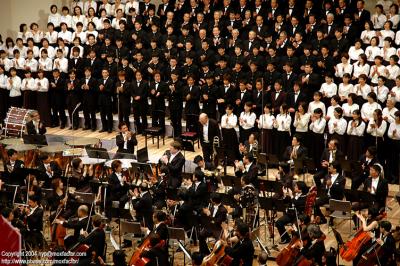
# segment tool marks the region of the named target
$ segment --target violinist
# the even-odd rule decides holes
[[[243,223],[244,222],[239,222],[235,229],[235,235],[239,241],[231,248],[227,248],[226,253],[233,258],[232,266],[236,266],[241,265],[246,266],[250,266],[253,264],[254,248],[253,244],[250,238],[250,229],[247,224]]]
[[[69,228],[74,230],[74,235],[69,237],[65,239],[65,244],[66,248],[71,247],[77,243],[79,239],[79,237],[83,231],[91,230],[90,224],[89,223],[89,219],[88,215],[89,211],[87,206],[85,205],[80,205],[77,211],[77,218],[70,218],[69,220],[65,221],[64,221],[60,219],[56,219],[54,222],[61,225],[66,228]],[[87,230],[85,229],[88,228]]]
[[[289,223],[293,223],[298,215],[304,211],[305,204],[306,200],[306,195],[308,190],[306,184],[300,181],[293,184],[293,190],[290,188],[283,188],[284,199],[288,202],[290,206],[284,214],[277,220],[276,225],[278,231],[281,236],[281,240],[280,244],[285,244],[290,242],[290,237],[285,231],[285,226]]]
[[[38,111],[32,111],[30,115],[31,119],[30,121],[26,123],[27,134],[30,135],[44,135],[46,132],[46,128],[42,121],[40,120],[40,116]]]
[[[40,162],[38,166],[38,170],[42,173],[42,179],[45,181],[43,185],[45,187],[50,187],[51,184],[53,179],[61,177],[62,173],[62,171],[58,164],[58,163],[53,160],[51,160],[50,156],[47,154],[42,154],[38,157]]]
[[[246,153],[243,157],[243,161],[235,161],[235,175],[238,177],[247,176],[250,180],[250,182],[254,185],[258,185],[258,168],[255,161],[254,156],[250,153]]]
[[[109,191],[110,191],[108,199],[108,206],[109,204],[107,215],[108,218],[111,218],[111,201],[119,201],[119,209],[123,209],[125,205],[128,201],[128,197],[129,185],[125,176],[122,175],[122,162],[119,160],[114,160],[111,165],[112,173],[108,179]]]
[[[168,255],[168,251],[164,250],[165,243],[160,237],[158,234],[153,233],[149,236],[150,238],[150,248],[149,246],[148,250],[144,250],[141,254],[141,257],[149,259],[149,262],[145,264],[149,266],[169,265]]]
[[[202,156],[200,155],[196,155],[193,160],[194,164],[196,164],[203,172],[206,171],[214,171],[215,169],[215,167],[213,163],[211,162],[206,162]]]
[[[99,215],[94,215],[91,219],[93,229],[89,232],[83,231],[80,237],[79,241],[81,244],[85,244],[89,246],[87,253],[87,257],[79,260],[79,265],[89,265],[84,262],[90,262],[93,256],[97,261],[98,257],[105,259],[104,249],[106,244],[106,239],[105,232],[102,225],[101,218]]]
[[[224,205],[221,204],[222,199],[220,193],[211,193],[211,206],[208,208],[203,208],[202,215],[210,219],[210,223],[215,225],[221,232],[222,229],[221,224],[227,220],[227,210]],[[203,230],[200,231],[199,242],[200,253],[207,256],[210,252],[207,246],[206,242],[206,238],[212,236],[218,240],[219,234],[217,232],[213,232],[208,228],[204,225]]]
[[[198,214],[200,214],[202,210],[206,205],[208,201],[208,195],[207,186],[204,181],[204,173],[197,167],[194,172],[192,178],[192,184],[188,191],[189,195],[189,199],[191,203],[193,210]]]
[[[31,244],[33,247],[37,247],[41,248],[43,246],[44,238],[42,234],[43,226],[43,208],[39,206],[38,196],[33,196],[29,197],[28,203],[29,207],[25,207],[23,214],[25,217],[28,227],[28,231],[26,235],[26,242]]]
[[[68,218],[73,214],[71,208],[66,208],[68,200],[69,195],[67,195],[68,191],[64,191],[64,185],[61,179],[60,178],[56,178],[52,180],[52,186],[53,190],[49,196],[48,201],[50,205],[50,212],[51,214],[49,219],[52,221],[56,218]],[[56,217],[56,214],[58,210],[60,212],[58,217]]]
[[[315,216],[319,216],[321,225],[328,222],[325,217],[322,213],[320,207],[324,205],[324,204],[328,204],[330,199],[342,200],[344,196],[344,189],[346,180],[341,174],[341,169],[340,165],[338,161],[333,161],[328,168],[329,173],[324,179],[324,181],[321,187],[321,191],[320,196],[316,201],[315,206]],[[333,221],[331,218],[330,222],[332,225]]]
[[[123,159],[121,158],[133,159],[134,157],[134,153],[135,147],[138,143],[135,135],[133,132],[129,131],[127,123],[123,122],[121,122],[118,127],[120,131],[120,132],[116,137],[116,144],[118,147],[118,149],[114,159]]]
[[[132,205],[136,212],[136,220],[140,222],[142,225],[151,229],[153,228],[153,221],[152,216],[153,214],[152,197],[149,191],[148,184],[143,182],[138,188],[135,188],[131,195],[133,195]]]
[[[86,184],[85,180],[85,176],[86,174],[84,170],[84,166],[82,160],[79,158],[74,158],[71,162],[71,178],[70,182],[71,186],[74,186],[78,190],[82,189]]]
[[[24,168],[24,163],[23,161],[18,159],[18,153],[17,151],[13,149],[8,149],[7,153],[9,160],[6,164],[5,172],[6,178],[6,183],[19,185],[23,185],[23,179],[21,179],[21,177],[17,175],[18,171],[18,169]]]
[[[28,175],[26,178],[27,189],[29,189],[28,194],[28,196],[37,196],[39,202],[41,201],[42,197],[42,192],[41,185],[38,181],[36,177],[33,175]]]
[[[308,234],[311,240],[304,246],[303,241],[299,241],[300,255],[296,260],[294,265],[299,265],[303,259],[312,261],[310,265],[323,265],[322,260],[325,253],[325,247],[324,242],[325,236],[320,229],[318,225],[310,224],[307,228]]]

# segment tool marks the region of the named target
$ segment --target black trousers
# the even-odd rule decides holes
[[[173,133],[174,137],[179,137],[182,133],[182,109],[178,110],[170,109],[170,117],[173,129]]]
[[[146,129],[148,125],[147,116],[147,108],[145,104],[134,104],[133,109],[133,113],[136,127],[138,132],[136,133],[140,134],[142,133],[144,129]]]
[[[112,131],[113,129],[113,123],[112,106],[112,102],[111,99],[107,105],[107,103],[100,105],[100,113],[102,125],[102,130],[108,131]]]
[[[163,133],[165,130],[165,110],[164,112],[158,111],[152,111],[152,127],[158,127],[162,128]]]
[[[130,111],[130,103],[122,102],[118,102],[119,110],[118,116],[119,122],[125,122],[128,126],[129,129],[130,127],[129,119]]]
[[[54,95],[50,95],[50,99],[51,117],[51,124],[55,126],[58,126],[61,121],[61,126],[65,126],[66,124],[66,119],[64,98],[62,96]]]
[[[280,237],[281,235],[281,240],[290,240],[290,236],[288,232],[286,232],[285,227],[286,224],[293,222],[294,219],[295,221],[295,217],[286,213],[285,213],[277,220],[275,224],[278,230]]]
[[[211,143],[206,143],[202,142],[201,144],[203,153],[203,157],[205,162],[211,162],[213,152],[213,148]]]
[[[83,103],[83,104],[84,124],[86,129],[87,128],[95,129],[97,128],[96,117],[96,109],[95,105],[88,103]]]

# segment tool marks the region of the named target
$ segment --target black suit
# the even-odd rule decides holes
[[[241,265],[246,266],[250,266],[253,264],[254,248],[252,241],[248,238],[244,238],[244,239],[239,241],[235,246],[226,250],[226,253],[233,258],[232,266],[237,266]]]
[[[253,162],[250,167],[248,171],[245,170],[244,172],[240,171],[236,171],[235,174],[237,177],[248,176],[251,182],[254,186],[258,187],[258,169],[257,165]]]
[[[68,71],[73,70],[73,68],[76,72],[76,78],[79,79],[83,78],[84,76],[85,59],[83,58],[73,58],[68,60]]]
[[[183,90],[183,94],[184,100],[186,100],[185,108],[185,112],[187,124],[186,128],[190,131],[195,131],[197,130],[197,126],[198,116],[200,112],[199,101],[201,92],[199,87],[197,86],[192,86],[190,89],[190,86],[186,86]],[[188,95],[190,95],[190,97],[188,100]]]
[[[172,161],[170,161],[167,165],[169,172],[168,186],[173,188],[177,188],[181,185],[182,179],[182,169],[185,163],[185,158],[181,152],[177,152],[179,153],[174,157]]]
[[[375,199],[374,204],[377,205],[378,209],[382,208],[386,206],[386,199],[388,195],[388,182],[385,178],[379,177],[379,180],[376,189],[374,197]],[[370,176],[364,183],[364,191],[368,191],[368,190],[372,191],[372,179]]]
[[[133,158],[134,156],[135,146],[137,145],[137,141],[135,133],[134,135],[133,133],[130,139],[131,140],[127,140],[127,148],[125,149],[124,147],[125,141],[123,136],[122,133],[119,133],[116,137],[116,145],[118,146],[117,155],[116,157],[121,158]]]
[[[147,16],[148,15],[148,11],[149,9],[153,9],[155,11],[156,9],[154,4],[150,3],[147,6],[144,2],[140,2],[139,5],[139,14],[143,16]]]
[[[280,106],[284,103],[286,103],[286,96],[287,94],[283,91],[281,90],[278,96],[276,91],[271,93],[271,105],[273,112],[274,115],[276,115],[280,113]]]
[[[294,83],[298,80],[298,76],[293,72],[292,71],[288,77],[288,74],[286,73],[287,72],[283,73],[281,78],[282,82],[282,90],[286,92],[289,92],[293,90],[293,87]]]
[[[148,83],[146,82],[143,79],[139,81],[136,80],[132,82],[132,92],[131,90],[133,101],[133,112],[136,126],[139,134],[143,132],[143,130],[147,128],[147,116],[148,104],[147,99],[149,91]]]
[[[89,252],[95,251],[97,256],[101,256],[104,260],[105,255],[104,253],[104,249],[106,241],[106,237],[105,234],[104,229],[100,228],[96,228],[84,239],[80,242],[83,244],[87,244],[89,247]]]
[[[182,91],[183,87],[182,82],[178,80],[174,82],[171,80],[168,82],[169,86],[169,91],[168,89],[169,95],[169,102],[170,116],[171,122],[173,129],[174,137],[177,137],[181,135],[182,129],[182,124],[181,119],[182,121],[183,100]]]
[[[203,210],[201,209],[207,206],[206,205],[208,201],[208,191],[206,183],[202,182],[201,182],[197,185],[197,189],[195,183],[193,183],[192,187],[189,188],[188,193],[189,198],[192,208],[199,213]]]
[[[46,181],[45,182],[44,187],[50,187],[51,185],[51,181],[55,178],[61,178],[62,174],[62,171],[57,162],[53,161],[52,160],[49,164],[52,174],[49,174],[44,164],[43,163],[39,164],[38,169],[42,174],[42,180]]]
[[[315,264],[312,265],[323,265],[322,260],[322,258],[326,251],[324,243],[324,241],[317,240],[317,242],[316,243],[312,245],[308,245],[303,249],[302,248],[301,253],[305,258],[309,260],[313,260]],[[309,243],[311,244],[311,241],[307,243]]]
[[[71,127],[75,128],[76,130],[79,126],[79,107],[75,112],[73,116],[72,114],[75,109],[77,105],[77,104],[81,102],[80,83],[77,79],[73,80],[68,79],[66,83],[65,82],[66,98],[66,103],[69,115],[70,123]],[[70,89],[67,88],[70,87]]]
[[[208,119],[208,141],[205,141],[203,133],[203,125],[199,125],[199,134],[200,142],[202,147],[204,160],[207,162],[211,162],[211,158],[213,149],[213,141],[215,137],[218,137],[221,141],[221,136],[219,126],[217,121],[213,119]]]
[[[26,222],[28,226],[29,229],[26,236],[26,241],[32,245],[34,247],[42,247],[43,241],[43,236],[41,232],[43,229],[43,210],[41,207],[37,206],[37,207],[30,215],[26,217]]]
[[[297,159],[293,159],[294,160],[303,161],[307,156],[307,149],[303,146],[299,146],[296,151]],[[283,159],[286,161],[288,161],[292,159],[291,156],[293,151],[293,146],[288,146],[285,151],[283,155]]]
[[[162,81],[158,83],[154,82],[150,83],[149,93],[151,101],[152,113],[152,126],[155,127],[160,127],[164,133],[165,129],[165,97],[168,91],[168,85],[164,82]],[[154,91],[154,93],[151,92]]]
[[[289,108],[294,108],[297,112],[299,104],[299,103],[303,102],[307,102],[307,96],[303,91],[299,91],[297,95],[294,94],[296,93],[294,92],[292,92],[287,95],[287,100],[286,102]],[[296,96],[297,96],[297,100],[296,97]]]
[[[234,87],[230,85],[226,89],[224,85],[222,85],[219,89],[218,99],[222,99],[226,100],[222,103],[219,103],[218,106],[218,110],[220,115],[224,114],[225,112],[226,106],[229,104],[234,105],[234,102],[236,97],[236,93]]]
[[[46,128],[42,122],[39,122],[38,128],[38,132],[33,122],[33,120],[32,120],[27,123],[26,124],[27,134],[30,135],[44,135],[46,132]]]
[[[116,85],[117,88],[122,86],[122,92],[117,93],[118,98],[117,96],[119,115],[118,113],[119,122],[124,122],[128,125],[128,129],[130,127],[129,116],[130,116],[131,106],[131,85],[129,82],[125,81],[124,82],[118,81]]]
[[[150,192],[146,191],[148,192],[143,192],[143,194],[140,198],[136,199],[133,200],[133,207],[136,211],[136,218],[139,222],[144,223],[143,226],[147,227],[151,230],[153,227],[153,223],[152,216],[153,212],[152,205],[152,198]]]
[[[370,166],[375,165],[373,164],[379,163],[378,159],[375,157],[374,157],[368,161],[365,155],[362,155],[359,162],[360,162],[363,168],[362,171],[355,173],[353,172],[354,176],[352,180],[352,184],[351,189],[353,190],[357,190],[361,184],[362,184],[366,181],[369,176],[369,170]]]
[[[216,85],[212,84],[210,86],[206,84],[202,88],[202,97],[203,107],[202,112],[206,113],[210,118],[216,119],[216,111],[217,105],[218,91]],[[207,95],[207,99],[204,98],[204,95]]]
[[[83,110],[84,118],[85,129],[90,129],[95,130],[97,126],[96,115],[97,102],[98,88],[98,84],[97,80],[93,77],[89,77],[91,78],[83,78],[81,82],[82,100],[82,106]],[[88,85],[89,89],[85,89],[85,85]]]
[[[255,107],[254,111],[258,118],[263,112],[263,109],[266,103],[270,103],[271,101],[271,96],[270,92],[265,91],[261,90],[260,91],[256,90],[254,90],[253,97],[253,104],[257,107]]]
[[[86,67],[88,67],[91,69],[93,77],[96,79],[100,79],[101,77],[101,72],[103,67],[103,63],[100,59],[96,57],[97,58],[92,59],[88,58],[85,63]]]
[[[89,231],[91,230],[91,225],[88,226],[88,217],[86,217],[84,218],[79,220],[78,218],[74,218],[70,219],[69,220],[62,223],[63,227],[72,229],[74,230],[74,234],[70,239],[69,237],[68,242],[66,238],[66,246],[68,246],[70,247],[77,243],[79,239],[81,230],[86,231],[86,227],[88,232]]]
[[[50,81],[49,92],[49,97],[51,112],[51,119],[52,125],[58,126],[61,120],[61,127],[65,127],[66,123],[65,106],[65,92],[64,94],[65,86],[65,80],[60,77],[56,81],[53,77]]]
[[[111,219],[111,212],[112,214],[111,205],[112,201],[118,201],[119,203],[119,210],[123,209],[125,205],[125,204],[128,200],[128,198],[127,194],[129,189],[129,185],[125,182],[121,183],[118,178],[116,173],[114,171],[109,177],[108,182],[109,190],[109,196],[107,197],[108,210],[107,217]]]
[[[98,106],[100,110],[100,113],[102,125],[102,130],[107,131],[109,132],[113,130],[113,125],[112,106],[112,102],[114,91],[114,82],[109,76],[106,80],[101,78],[98,82],[99,87],[98,94]]]
[[[328,204],[330,199],[341,200],[343,199],[344,195],[344,190],[346,179],[342,176],[339,174],[336,179],[332,184],[330,188],[326,185],[327,180],[332,178],[332,176],[331,175],[327,175],[324,180],[324,182],[321,188],[321,186],[317,186],[318,189],[319,187],[321,192],[319,194],[321,195],[317,200],[315,204],[315,215],[320,217],[321,219],[326,221],[320,209],[320,207],[324,205],[324,204]]]
[[[5,182],[9,184],[21,185],[25,185],[24,184],[25,177],[20,176],[19,171],[21,170],[18,170],[24,168],[24,162],[20,160],[16,160],[14,163],[14,166],[11,166],[11,162],[9,160],[6,164],[5,171]]]
[[[316,166],[320,169],[314,176],[314,181],[316,186],[319,187],[321,186],[321,179],[323,178],[327,175],[328,171],[327,167],[323,167],[322,165],[318,165],[320,166]],[[339,150],[337,150],[332,152],[332,158],[331,162],[336,161],[341,162],[344,158],[344,154]],[[325,148],[321,156],[321,163],[324,161],[330,162],[331,154],[331,153],[328,148]]]

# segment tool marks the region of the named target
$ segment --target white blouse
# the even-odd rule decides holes
[[[255,123],[256,118],[256,114],[252,112],[249,113],[243,112],[240,115],[239,124],[242,128],[246,130],[249,129],[253,128]]]
[[[335,108],[339,107],[340,108],[342,107],[338,104],[334,105],[336,106],[332,106],[332,105],[328,107],[326,115],[326,117],[333,118],[334,116],[334,112]]]
[[[13,65],[16,69],[23,70],[25,65],[25,59],[21,57],[17,59],[15,58],[12,59]]]
[[[307,132],[308,130],[308,126],[310,119],[310,115],[309,113],[302,114],[299,114],[301,115],[297,118],[295,115],[293,126],[296,128],[296,132]]]
[[[393,40],[395,40],[395,33],[391,30],[382,30],[380,31],[381,35],[382,36],[379,36],[380,41],[379,46],[382,47],[383,47],[383,43],[385,38],[388,37],[389,37]]]
[[[346,85],[342,83],[339,84],[338,95],[341,97],[347,97],[353,88],[353,84],[350,83]]]
[[[32,46],[34,47],[27,47],[23,56],[25,59],[27,56],[27,54],[28,50],[32,50],[33,54],[34,59],[35,58],[38,58],[40,56],[39,49],[37,46]]]
[[[35,81],[36,87],[38,92],[48,92],[49,87],[49,83],[48,79],[44,77],[43,79],[36,78]]]
[[[28,90],[32,91],[36,91],[36,86],[35,79],[31,77],[32,78],[25,78],[22,80],[21,89],[23,91]]]
[[[329,98],[337,94],[337,86],[336,84],[332,82],[331,84],[323,83],[321,86],[320,90],[319,90],[324,96]]]
[[[322,118],[320,118],[310,123],[309,129],[313,132],[319,134],[323,134],[325,129],[326,124],[326,120]]]
[[[347,121],[343,118],[338,119],[334,117],[329,120],[328,125],[329,133],[332,134],[336,133],[340,135],[344,135],[346,131],[347,125]]]
[[[68,28],[72,28],[72,16],[68,14],[68,15],[65,16],[61,15],[60,20],[60,25],[62,22],[66,23],[67,27]]]
[[[400,67],[396,64],[394,65],[387,65],[386,68],[385,72],[388,79],[393,80],[395,80],[400,74]]]
[[[349,63],[346,64],[340,63],[336,65],[335,76],[338,77],[342,78],[345,73],[347,73],[351,75],[353,70],[353,65]]]
[[[21,79],[17,76],[13,77],[9,77],[7,81],[7,89],[10,91],[9,96],[12,97],[16,97],[21,96]],[[11,83],[12,80],[12,85]]]
[[[377,99],[382,103],[384,103],[386,101],[389,91],[389,89],[385,86],[380,87],[376,86],[373,89],[373,93],[374,91],[377,96]]]
[[[221,128],[227,129],[231,129],[236,127],[237,123],[237,116],[234,114],[229,115],[229,116],[226,114],[224,114],[221,119]]]
[[[394,86],[391,90],[391,94],[393,94],[392,97],[395,97],[393,98],[397,101],[395,102],[400,102],[400,87],[395,86],[395,88]]]
[[[368,100],[367,99],[368,94],[371,92],[371,87],[367,84],[365,84],[362,88],[360,84],[356,84],[353,88],[351,92],[356,94],[358,96],[362,96],[364,100]]]
[[[381,55],[385,61],[389,61],[391,56],[396,54],[396,48],[392,47],[386,48],[382,47],[384,48],[381,48]]]
[[[370,69],[370,65],[366,63],[367,64],[361,65],[357,62],[356,61],[353,65],[353,77],[357,78],[362,74],[364,74],[368,76],[369,74]]]
[[[388,133],[388,137],[391,139],[398,140],[400,140],[400,124],[392,123],[391,123],[389,127]],[[394,133],[394,130],[396,130],[396,133]]]
[[[354,103],[351,105],[347,104],[349,103],[344,103],[342,106],[343,112],[343,116],[346,117],[352,117],[352,114],[354,110],[358,110],[360,109],[358,104]]]
[[[87,20],[85,16],[83,15],[78,16],[74,15],[72,18],[72,27],[76,32],[76,25],[79,21],[80,22],[83,24],[83,30],[86,30],[87,22]]]
[[[364,135],[365,127],[365,123],[362,121],[355,127],[354,128],[352,124],[354,120],[350,120],[347,127],[347,135],[356,136],[362,136]]]
[[[53,67],[53,71],[54,69],[58,69],[61,71],[59,72],[68,73],[68,60],[65,58],[59,59],[61,58],[56,58],[54,61]]]
[[[48,54],[48,58],[53,59],[54,59],[56,54],[56,49],[55,51],[54,47],[50,46],[46,48],[43,48],[45,47],[40,48],[39,52],[41,55],[42,50],[45,49],[46,49]]]
[[[47,59],[39,58],[38,63],[38,68],[44,71],[52,71],[52,68],[53,62],[49,57],[45,58]]]
[[[387,17],[383,14],[379,14],[375,13],[371,16],[371,20],[374,26],[374,29],[379,30],[383,28],[384,24],[387,21]]]
[[[283,114],[278,114],[274,123],[274,127],[277,128],[278,131],[290,131],[291,120],[292,120],[291,116],[289,114],[281,115]]]
[[[320,101],[320,102],[316,103],[318,102],[313,101],[309,103],[308,112],[311,116],[313,114],[315,109],[320,108],[322,110],[323,114],[324,117],[326,113],[326,108],[324,103]]]
[[[37,72],[38,68],[38,61],[36,59],[32,58],[33,59],[29,59],[25,60],[25,69],[29,68],[31,72]]]
[[[378,46],[368,46],[365,51],[366,57],[367,55],[367,60],[371,62],[373,62],[376,56],[379,56],[381,53],[380,47]]]
[[[371,39],[376,36],[376,31],[372,30],[363,30],[360,37],[364,44],[370,44]]]
[[[0,88],[3,89],[7,89],[7,86],[8,78],[5,74],[1,74],[0,77]]]
[[[388,107],[385,107],[382,111],[382,115],[384,119],[387,118],[386,122],[391,123],[395,122],[395,114],[398,110],[398,109],[394,107],[393,107],[390,111]]]
[[[359,55],[364,53],[364,50],[362,48],[356,49],[355,46],[351,46],[349,49],[348,55],[349,53],[349,58],[352,60],[358,60]]]
[[[372,104],[368,102],[364,103],[361,109],[361,116],[363,119],[367,118],[368,120],[372,120],[373,118],[373,112],[377,109],[378,109],[382,110],[380,105],[376,102],[372,103]]]
[[[50,15],[49,13],[48,19],[48,23],[53,23],[54,27],[56,27],[60,26],[61,19],[61,15],[58,13],[55,14],[51,13]]]
[[[269,114],[261,114],[259,118],[258,128],[263,129],[273,129],[273,126],[275,118],[273,115]]]
[[[58,38],[60,38],[64,40],[64,42],[69,43],[72,41],[72,34],[71,32],[67,30],[68,31],[62,32],[64,31],[60,31],[58,34]]]
[[[5,69],[5,71],[9,71],[12,66],[13,68],[13,63],[12,59],[6,58],[3,60],[0,59],[0,64],[4,65]]]
[[[381,76],[385,76],[386,78],[385,67],[384,65],[377,66],[375,65],[371,67],[369,76],[371,79],[371,83],[378,83],[378,77]]]
[[[387,122],[383,120],[381,124],[378,128],[372,128],[371,124],[372,125],[376,123],[375,122],[373,119],[371,119],[368,124],[367,130],[368,131],[366,132],[375,137],[383,137],[384,134],[386,130],[387,126]]]

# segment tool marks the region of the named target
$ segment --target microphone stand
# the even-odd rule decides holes
[[[81,104],[81,102],[79,102],[74,109],[71,115],[72,115],[71,124],[72,122],[72,129],[74,129],[74,115],[76,111],[77,111]],[[72,144],[73,142],[73,147],[75,147],[75,134],[74,132],[72,136],[73,138]]]
[[[262,94],[261,105],[262,103],[261,110],[261,122],[262,126],[264,125],[263,117],[262,116],[264,113],[264,92],[265,94],[264,87],[264,81],[262,76],[261,80],[262,84]],[[263,127],[262,127],[261,128],[261,150],[265,152],[264,149],[264,131]],[[268,180],[268,176],[267,174],[267,178]]]

